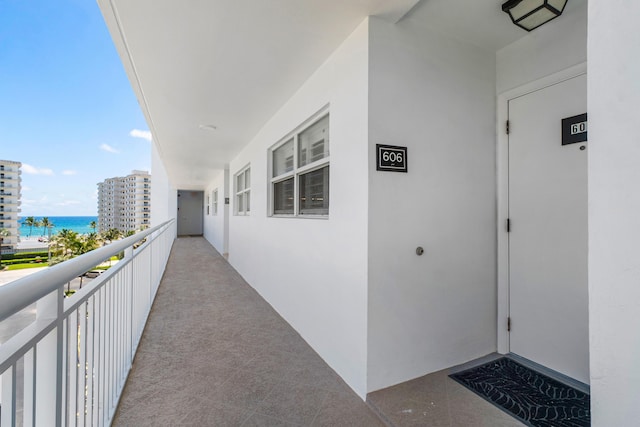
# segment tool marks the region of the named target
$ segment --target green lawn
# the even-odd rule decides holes
[[[14,270],[19,270],[31,268],[45,267],[49,266],[45,259],[41,262],[34,262],[30,259],[28,262],[11,264],[12,265],[3,264],[3,266],[7,271]],[[92,269],[100,270],[107,270],[112,266],[108,266],[97,266]],[[116,256],[111,257],[111,261],[118,261],[118,257]]]
[[[10,271],[11,270],[18,270],[32,268],[47,267],[47,262],[42,262],[44,263],[36,263],[16,264],[6,266],[6,269]]]

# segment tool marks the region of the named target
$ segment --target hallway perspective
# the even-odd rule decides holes
[[[517,427],[521,423],[449,378],[449,370],[444,370],[369,394],[369,405],[363,402],[317,354],[228,263],[203,237],[183,237],[176,240],[121,400],[113,426],[348,426],[352,427],[399,426],[467,426]]]
[[[253,290],[212,246],[204,238],[180,238],[175,241],[170,258],[127,382],[113,426],[177,425],[182,426],[240,425],[247,426],[261,425],[368,426],[383,425],[372,411],[274,310]]]

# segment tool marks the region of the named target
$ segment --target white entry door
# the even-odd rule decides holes
[[[586,75],[582,75],[509,101],[509,207],[510,229],[509,237],[510,311],[511,326],[510,345],[511,352],[585,383],[589,383],[587,248],[587,143],[576,143],[562,146],[561,119],[586,113],[587,98]]]

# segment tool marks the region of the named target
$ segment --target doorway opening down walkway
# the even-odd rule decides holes
[[[200,426],[392,426],[418,425],[467,426],[472,425],[517,426],[521,424],[452,380],[443,371],[370,394],[367,403],[363,402],[257,292],[253,290],[216,250],[202,237],[185,237],[176,240],[113,424],[117,426],[153,426],[157,425]]]

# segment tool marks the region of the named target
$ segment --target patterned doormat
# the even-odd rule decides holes
[[[538,427],[590,427],[590,399],[589,395],[532,370],[508,358],[501,358],[489,363],[451,375],[450,377],[504,411],[517,418],[529,426]]]

